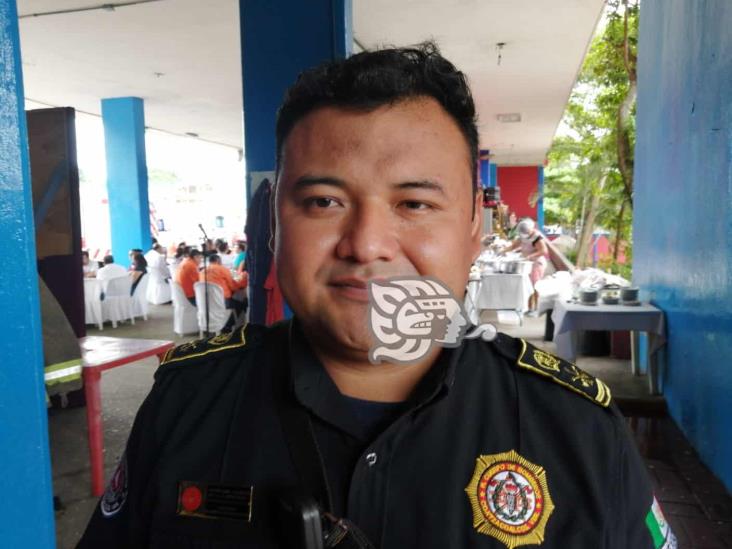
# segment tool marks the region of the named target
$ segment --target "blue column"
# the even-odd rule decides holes
[[[128,251],[133,248],[149,249],[151,243],[145,141],[144,105],[142,99],[133,97],[102,99],[102,114],[104,129],[107,169],[107,182],[112,244],[112,252],[117,263],[124,265],[129,264]]]
[[[544,216],[543,194],[544,192],[544,166],[538,166],[538,183],[537,187],[538,193],[538,200],[536,205],[537,211],[537,225],[540,230],[543,230],[544,224],[545,223]]]
[[[0,333],[0,390],[2,401],[0,408],[0,462],[2,466],[0,477],[0,530],[2,547],[53,548],[55,540],[47,417],[43,376],[43,358],[31,186],[18,30],[16,0],[0,0],[0,139],[0,235],[0,255],[13,260],[6,262],[0,298],[0,310],[6,320]]]
[[[299,73],[324,61],[346,57],[351,54],[352,36],[352,11],[351,0],[312,0],[305,2],[298,0],[240,0],[245,150],[247,177],[247,198],[251,197],[258,173],[274,171],[275,165],[275,116],[286,90],[295,80]]]
[[[489,150],[485,149],[481,149],[479,152],[479,180],[480,185],[484,188],[495,186],[492,182],[491,178]]]
[[[498,178],[497,165],[494,163],[490,163],[489,168],[490,176],[489,180],[491,184],[488,186],[497,187],[499,186]]]

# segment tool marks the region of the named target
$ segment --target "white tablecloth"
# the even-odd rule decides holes
[[[468,295],[466,301],[470,300],[476,310],[511,310],[521,312],[527,311],[528,300],[533,291],[532,285],[528,275],[522,274],[496,274],[483,274],[479,281],[471,280],[468,284]]]

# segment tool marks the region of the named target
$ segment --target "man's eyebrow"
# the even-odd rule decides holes
[[[302,189],[317,185],[329,185],[339,187],[344,187],[346,184],[344,180],[335,177],[327,176],[314,176],[306,175],[308,176],[303,176],[296,179],[293,185],[295,189]]]
[[[434,181],[426,180],[416,180],[414,181],[406,181],[398,183],[393,184],[392,186],[397,189],[419,189],[432,190],[437,191],[442,194],[446,194],[443,186],[439,183]]]

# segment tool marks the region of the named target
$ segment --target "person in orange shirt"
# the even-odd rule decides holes
[[[200,251],[196,249],[189,249],[184,260],[181,263],[175,273],[175,281],[180,284],[186,297],[194,306],[196,305],[194,289],[194,285],[199,279],[199,267],[203,257]]]
[[[246,297],[243,302],[234,298],[233,294],[241,289],[246,289],[248,284],[248,276],[246,272],[242,273],[242,278],[238,281],[234,280],[230,270],[222,265],[220,256],[217,254],[212,254],[208,259],[209,264],[205,271],[200,273],[199,277],[199,281],[203,281],[206,277],[208,282],[216,284],[222,287],[227,309],[233,309],[237,315],[238,315],[246,310],[247,302]]]

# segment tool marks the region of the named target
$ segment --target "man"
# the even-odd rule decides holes
[[[202,253],[196,249],[188,249],[187,255],[178,268],[175,273],[175,282],[180,284],[186,297],[192,305],[196,305],[194,288],[194,284],[199,281],[199,267],[202,261]]]
[[[473,102],[463,76],[429,44],[419,48],[367,52],[305,72],[287,94],[277,120],[276,230],[275,253],[280,284],[296,319],[267,329],[252,327],[172,350],[158,371],[155,386],[139,412],[124,457],[83,538],[81,546],[226,547],[306,547],[298,532],[319,533],[318,510],[324,515],[329,547],[438,548],[512,548],[527,544],[553,548],[656,548],[648,523],[663,528],[642,463],[603,384],[573,366],[506,335],[489,342],[470,338],[454,348],[436,347],[409,364],[370,362],[369,285],[377,281],[430,277],[462,297],[471,264],[479,252],[481,232],[480,196],[476,192],[477,134]]]
[[[246,303],[245,299],[237,299],[233,295],[240,290],[246,289],[248,277],[246,273],[237,281],[235,281],[229,269],[222,265],[221,257],[217,254],[213,254],[208,258],[209,263],[205,271],[199,274],[199,282],[207,281],[210,283],[216,284],[222,288],[226,306],[227,309],[232,309],[238,315],[244,311]]]
[[[114,257],[111,255],[106,255],[103,259],[103,265],[97,272],[96,279],[103,280],[107,280],[127,275],[127,270],[121,265],[114,263]]]

